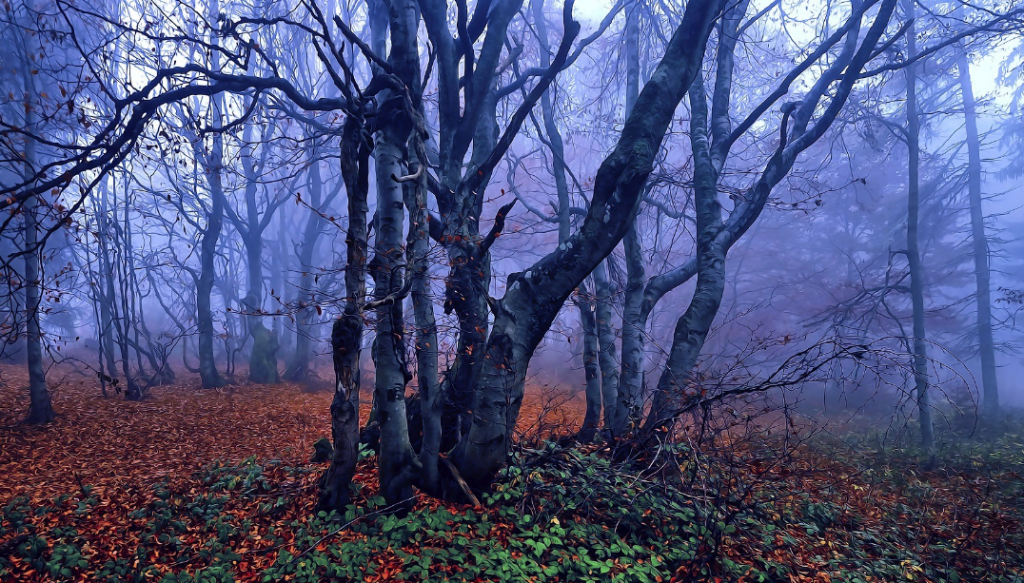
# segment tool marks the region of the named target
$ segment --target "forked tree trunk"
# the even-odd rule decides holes
[[[200,245],[200,272],[196,294],[199,369],[204,389],[221,387],[224,383],[216,367],[214,329],[212,307],[212,292],[216,277],[215,270],[215,259],[224,217],[223,166],[224,158],[222,134],[218,133],[212,137],[213,143],[209,157],[202,154],[202,144],[197,141],[192,147],[198,158],[204,160],[204,172],[210,193],[210,211]],[[224,110],[223,97],[217,95],[211,99],[211,115],[214,125],[220,125]],[[209,0],[209,14],[220,14],[219,0]],[[214,70],[218,69],[220,54],[214,50],[211,57]]]
[[[410,292],[413,306],[415,330],[414,338],[417,369],[417,377],[422,417],[422,440],[419,457],[422,468],[420,486],[435,495],[441,493],[441,480],[438,466],[442,436],[443,397],[438,377],[438,335],[431,293],[428,268],[429,243],[426,192],[426,174],[422,171],[416,180],[405,187],[405,200],[409,215],[409,231],[407,239],[407,252],[410,268],[407,277],[412,278]],[[425,164],[425,153],[418,138],[413,138],[414,150],[420,150],[415,159],[416,168],[415,173]]]
[[[312,288],[315,282],[313,271],[313,258],[324,220],[319,213],[324,205],[322,198],[323,183],[316,150],[311,144],[310,148],[309,189],[309,204],[311,208],[306,221],[298,255],[300,273],[297,296],[298,304],[295,325],[295,344],[294,351],[284,374],[284,380],[300,382],[305,380],[310,370],[312,319],[316,312]]]
[[[217,166],[206,168],[207,180],[211,190],[211,208],[200,245],[200,273],[196,292],[197,324],[199,340],[199,366],[203,389],[214,388],[224,385],[216,366],[214,329],[212,307],[212,292],[215,281],[215,262],[217,245],[223,224],[224,212],[221,176],[223,155],[222,146],[222,138],[218,135],[213,138],[214,142],[210,161]]]
[[[526,372],[533,352],[569,295],[617,245],[636,216],[636,203],[675,110],[698,71],[714,15],[720,7],[719,0],[693,0],[687,6],[682,22],[670,41],[659,67],[641,93],[613,153],[606,158],[598,172],[590,208],[581,228],[563,245],[540,260],[524,272],[509,275],[506,296],[495,304],[495,316],[484,354],[485,364],[474,401],[472,422],[468,433],[451,455],[463,476],[470,484],[481,486],[489,482],[495,472],[505,464],[512,431],[521,406]]]
[[[707,106],[702,80],[697,78],[690,90],[691,119],[690,139],[694,162],[694,194],[696,217],[697,255],[697,283],[693,298],[675,328],[672,345],[665,368],[660,378],[646,429],[652,430],[668,424],[674,415],[685,407],[685,401],[691,397],[686,386],[720,306],[725,286],[725,259],[728,248],[715,241],[722,224],[717,187],[718,174],[712,162],[708,135]]]
[[[279,348],[279,341],[274,331],[266,326],[263,305],[264,288],[262,259],[263,251],[263,231],[268,223],[260,220],[257,204],[258,181],[250,148],[246,147],[242,150],[241,159],[245,177],[246,219],[242,224],[233,213],[233,219],[244,243],[246,254],[247,278],[247,292],[242,301],[245,311],[244,322],[252,341],[249,364],[249,381],[258,384],[276,384],[279,380],[279,373],[277,367],[277,352]],[[245,126],[243,134],[243,143],[248,144],[252,143],[253,123],[251,119]],[[265,218],[273,212],[272,208],[267,208]]]
[[[847,30],[842,51],[799,101],[783,105],[778,147],[755,182],[740,199],[724,224],[717,198],[717,178],[729,153],[733,132],[729,115],[734,49],[747,2],[734,3],[721,20],[714,97],[709,121],[703,83],[698,80],[691,88],[691,143],[694,159],[694,178],[698,212],[697,257],[647,289],[642,313],[649,314],[654,301],[672,287],[667,284],[686,280],[696,271],[698,281],[694,296],[687,310],[677,324],[669,357],[643,431],[644,437],[650,437],[653,431],[668,426],[682,413],[702,403],[700,393],[687,394],[686,386],[720,305],[725,283],[725,259],[729,249],[756,222],[774,187],[790,172],[798,154],[822,137],[835,120],[848,98],[858,77],[849,71],[860,71],[873,55],[895,7],[896,0],[884,0],[868,32],[860,39],[862,12],[854,14]],[[821,101],[827,93],[832,96],[826,108]]]

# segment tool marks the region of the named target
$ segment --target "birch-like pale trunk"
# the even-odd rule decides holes
[[[423,435],[419,455],[422,468],[420,484],[425,489],[436,494],[440,493],[441,481],[438,466],[441,450],[443,399],[438,374],[438,336],[429,278],[429,221],[426,197],[426,172],[420,172],[419,176],[405,187],[405,200],[409,215],[409,231],[407,239],[407,253],[409,260],[410,293],[413,307],[415,331],[414,338],[417,367],[417,380],[421,406]],[[426,163],[424,150],[420,141],[415,149],[419,151],[415,159],[416,167],[414,174]]]
[[[679,411],[683,409],[686,400],[691,397],[686,386],[720,306],[725,286],[725,261],[728,248],[716,240],[722,225],[721,206],[718,200],[718,173],[712,161],[708,132],[708,118],[706,98],[702,79],[698,76],[689,90],[691,111],[690,140],[694,163],[693,172],[697,246],[697,284],[693,297],[683,315],[677,322],[667,362],[659,380],[648,424],[649,428],[663,427]]]
[[[376,310],[376,331],[373,347],[375,370],[374,396],[380,431],[380,445],[378,455],[381,493],[389,504],[406,504],[411,501],[413,484],[419,476],[419,461],[411,445],[406,410],[406,386],[410,379],[405,358],[403,303],[402,291],[406,273],[403,248],[404,202],[403,184],[396,179],[405,175],[405,150],[412,128],[408,114],[402,113],[406,97],[388,87],[376,95],[381,108],[394,108],[395,113],[378,129],[374,152],[376,184],[376,207],[374,256],[369,267],[374,283],[374,300],[379,304]],[[382,0],[374,5],[369,18],[374,49],[380,54],[384,53],[389,23],[392,31],[392,49],[388,63],[405,62],[412,57],[403,33],[407,28],[401,19],[389,18],[387,8]],[[400,28],[403,34],[395,36]]]
[[[612,288],[608,272],[607,260],[598,264],[593,273],[595,288],[595,316],[599,348],[598,359],[601,376],[601,404],[603,411],[604,428],[610,431],[614,421],[615,410],[618,398],[618,388],[620,371],[615,352],[615,333],[612,324]]]
[[[429,277],[429,210],[427,204],[427,168],[429,163],[424,141],[426,137],[422,102],[417,31],[419,15],[416,0],[389,0],[389,11],[392,52],[390,62],[396,75],[404,83],[407,120],[403,120],[408,131],[409,175],[402,179],[404,203],[409,215],[406,254],[408,266],[406,274],[413,312],[414,333],[413,338],[417,369],[416,373],[422,422],[422,438],[418,455],[419,469],[418,486],[433,494],[442,495],[442,480],[439,469],[442,440],[442,423],[444,400],[438,373],[438,336]]]

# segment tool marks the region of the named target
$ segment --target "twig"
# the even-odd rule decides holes
[[[475,508],[481,508],[482,505],[478,498],[474,495],[471,489],[455,466],[451,462],[448,458],[441,456],[441,460],[451,472],[452,475],[462,491],[471,501]]]

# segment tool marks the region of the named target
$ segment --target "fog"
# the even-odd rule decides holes
[[[581,439],[622,438],[674,425],[691,412],[728,401],[838,420],[868,413],[881,424],[916,432],[927,451],[955,415],[984,419],[1021,405],[1022,262],[1022,40],[1017,2],[858,1],[616,2],[333,0],[302,2],[134,0],[75,3],[14,0],[0,15],[0,232],[2,376],[28,380],[17,406],[31,424],[54,419],[48,383],[70,371],[96,380],[86,398],[146,400],[158,386],[183,382],[196,391],[284,383],[331,393],[334,459],[324,490],[328,506],[343,509],[354,460],[360,397],[380,416],[382,494],[391,502],[406,497],[414,457],[425,489],[439,488],[438,454],[444,452],[471,486],[485,483],[504,462],[525,393],[549,385],[574,396]],[[407,420],[407,402],[414,402],[422,421]]]

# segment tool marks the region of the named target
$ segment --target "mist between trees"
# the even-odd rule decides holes
[[[0,318],[4,370],[28,366],[28,424],[53,420],[47,372],[70,366],[98,380],[97,395],[143,401],[154,387],[197,373],[196,391],[241,384],[299,383],[308,390],[332,391],[329,463],[320,483],[319,509],[345,512],[362,441],[372,442],[386,504],[405,506],[416,490],[450,500],[475,500],[508,462],[525,393],[537,385],[558,385],[579,396],[577,441],[615,444],[616,451],[644,451],[729,408],[813,417],[867,412],[888,420],[886,440],[912,434],[925,466],[936,464],[936,439],[958,414],[992,428],[1022,397],[1019,390],[1020,224],[1024,7],[1013,1],[824,0],[811,2],[728,0],[580,2],[546,0],[100,1],[7,0],[0,10],[0,262],[4,288]],[[372,400],[371,420],[361,428],[359,406]]]

